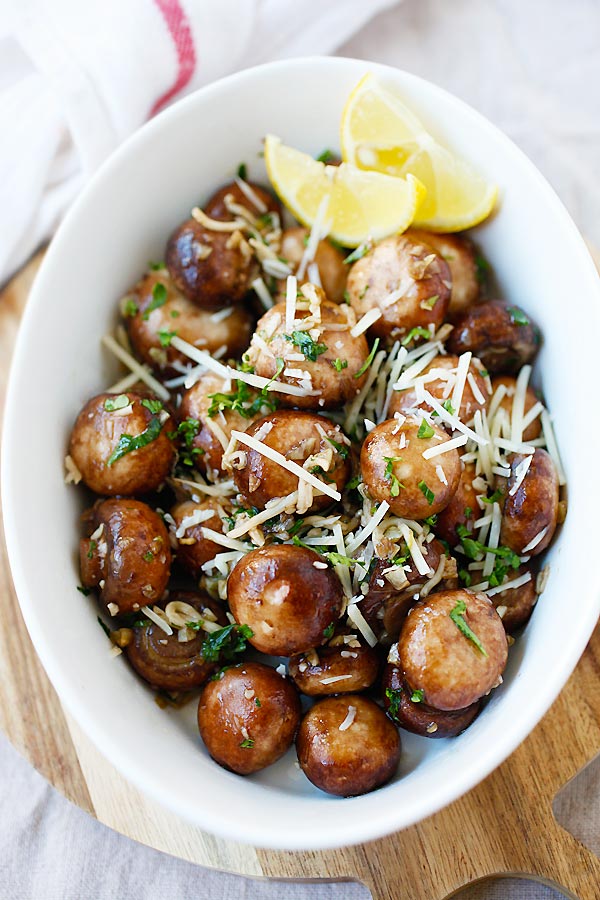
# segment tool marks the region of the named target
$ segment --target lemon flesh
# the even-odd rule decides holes
[[[359,168],[402,178],[412,173],[425,186],[427,193],[413,223],[416,227],[443,232],[459,231],[476,225],[490,214],[497,199],[497,188],[477,172],[466,162],[444,147],[431,136],[411,110],[393,93],[382,86],[373,75],[368,74],[360,81],[351,94],[343,111],[341,125],[342,158]]]
[[[294,148],[285,145],[275,135],[268,135],[265,140],[264,157],[270,181],[281,200],[298,220],[310,228],[317,219],[328,226],[323,231],[345,247],[355,247],[369,239],[378,240],[391,234],[402,232],[410,225],[425,195],[424,188],[418,179],[411,174],[404,177],[391,176],[381,172],[364,170],[346,162],[338,166],[329,166]]]

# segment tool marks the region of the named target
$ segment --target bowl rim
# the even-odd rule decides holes
[[[262,833],[250,837],[243,823],[212,808],[196,809],[193,817],[173,803],[166,788],[125,761],[113,736],[96,724],[94,716],[77,694],[58,655],[47,643],[27,585],[27,554],[18,537],[18,491],[11,478],[12,462],[18,452],[18,440],[13,440],[10,425],[16,418],[18,403],[15,374],[26,364],[28,333],[33,328],[36,308],[43,301],[45,274],[60,261],[63,244],[69,242],[71,229],[85,210],[89,196],[100,190],[124,160],[139,153],[153,136],[193,110],[196,104],[210,95],[229,94],[236,86],[257,73],[277,75],[296,68],[323,66],[340,69],[354,67],[393,77],[400,74],[407,83],[423,86],[447,106],[453,106],[471,117],[477,129],[486,131],[512,155],[544,192],[563,231],[570,236],[573,259],[577,256],[582,278],[588,277],[591,304],[595,296],[600,310],[600,281],[584,240],[557,195],[533,163],[500,129],[467,103],[428,80],[392,66],[348,57],[307,56],[276,61],[248,68],[208,84],[173,104],[132,134],[106,159],[72,204],[51,243],[34,282],[20,326],[12,360],[4,414],[1,469],[4,527],[11,571],[22,614],[37,653],[62,703],[99,751],[138,789],[182,818],[222,838],[280,850],[330,849],[376,839],[414,824],[459,798],[499,766],[532,731],[562,690],[585,648],[600,613],[600,573],[586,582],[589,602],[565,641],[561,665],[550,669],[541,695],[514,717],[512,728],[497,735],[496,740],[479,754],[476,767],[459,767],[454,778],[426,800],[420,799],[417,814],[412,811],[415,803],[400,811],[394,803],[379,804],[377,816],[340,816],[334,833],[315,830],[308,836],[303,830],[273,827],[269,835]]]

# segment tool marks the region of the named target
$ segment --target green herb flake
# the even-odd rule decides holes
[[[466,638],[472,642],[477,649],[484,657],[488,657],[488,654],[477,636],[468,625],[464,618],[464,614],[467,610],[464,600],[459,600],[453,609],[449,613],[450,618],[459,630]]]
[[[355,475],[349,479],[344,488],[344,490],[351,491],[349,490],[354,490],[358,487],[361,482],[361,478],[360,475]]]
[[[421,491],[429,504],[432,505],[435,499],[435,494],[422,479],[418,484],[418,487]]]
[[[380,341],[377,337],[374,342],[373,346],[368,356],[363,364],[359,370],[354,376],[356,378],[360,377],[368,370],[372,363],[378,348]]]
[[[110,638],[111,631],[110,630],[106,624],[101,618],[100,616],[97,616],[97,621],[107,637]]]
[[[435,305],[439,299],[439,295],[436,294],[431,296],[428,298],[420,302],[420,307],[423,309],[432,310]]]
[[[162,425],[159,418],[153,415],[146,429],[138,435],[122,434],[115,448],[107,461],[107,465],[111,466],[117,461],[130,452],[143,448],[158,438],[162,429]]]
[[[512,323],[522,326],[530,325],[530,321],[526,315],[520,308],[514,306],[512,307],[508,307],[507,311],[510,315]]]
[[[424,523],[428,525],[431,528],[435,528],[438,518],[437,514],[434,514],[430,516],[423,519]]]
[[[77,590],[82,594],[85,596],[89,596],[91,592],[91,590],[87,588],[80,585],[77,585]]]
[[[483,502],[490,505],[494,503],[498,502],[502,499],[503,495],[503,491],[500,489],[496,489],[489,498],[485,497],[481,497]]]
[[[322,343],[317,343],[307,332],[299,331],[294,331],[291,335],[283,334],[284,339],[289,341],[301,351],[306,359],[312,362],[316,361],[318,356],[326,352],[328,348],[326,344]]]
[[[473,511],[471,507],[467,505],[464,509],[463,514],[466,519],[468,519],[472,517]]]
[[[150,549],[143,554],[143,557],[144,561],[148,562],[152,562],[154,559],[154,554]]]
[[[390,493],[393,498],[399,496],[400,489],[405,487],[399,480],[392,470],[395,463],[401,461],[401,457],[383,457],[386,464],[384,475],[385,480],[390,483]]]
[[[107,397],[104,402],[104,409],[109,412],[112,412],[123,409],[129,406],[131,402],[127,394],[121,394],[116,397]]]
[[[344,264],[349,265],[363,258],[371,249],[371,243],[368,241],[361,244],[344,259]]]
[[[242,180],[246,181],[248,175],[247,164],[243,162],[239,164],[237,171],[237,177]]]
[[[333,159],[335,159],[335,153],[329,149],[325,149],[316,157],[316,161],[327,164]]]
[[[467,588],[471,586],[472,582],[472,577],[469,571],[465,569],[460,569],[458,572],[458,576],[461,581]]]
[[[142,316],[143,320],[147,321],[153,311],[161,307],[166,303],[167,297],[167,290],[164,284],[158,282],[153,286],[152,293],[153,298],[144,312]]]
[[[172,318],[176,318],[180,316],[180,311],[176,309],[172,309],[174,310],[171,310],[170,315]]]
[[[254,741],[255,740],[247,738],[249,739],[245,739],[238,745],[242,748],[246,749],[250,749],[254,747]]]
[[[236,389],[230,393],[217,393],[208,395],[211,401],[208,411],[208,416],[212,417],[219,413],[229,409],[248,419],[252,418],[266,407],[270,411],[276,411],[278,404],[277,399],[269,396],[266,387],[258,394],[243,381],[236,379]]]
[[[163,404],[161,400],[143,398],[141,402],[141,405],[150,411],[154,415],[158,414],[163,408]]]
[[[176,331],[159,330],[157,334],[160,342],[161,346],[165,348],[170,346],[173,337],[177,335]]]
[[[247,625],[231,624],[207,636],[203,643],[201,653],[206,662],[217,662],[230,661],[245,650],[247,640],[253,636],[253,630]]]
[[[367,283],[362,289],[359,293],[358,296],[359,299],[363,299],[368,291],[370,287],[371,286]]]
[[[455,410],[449,398],[443,402],[442,406],[444,410],[450,414],[448,415],[455,415]],[[433,418],[434,417],[438,417],[440,415],[435,411],[431,414]]]
[[[402,692],[400,689],[393,690],[388,688],[385,692],[385,696],[389,702],[388,713],[392,719],[398,721]]]
[[[348,456],[349,452],[349,447],[343,444],[336,441],[330,437],[326,436],[327,441],[332,445],[341,458],[345,460]]]
[[[335,566],[338,565],[349,566],[347,567],[353,566],[357,560],[348,557],[344,555],[337,552],[327,552],[323,554],[330,564]],[[309,549],[315,549],[313,546]]]
[[[420,326],[415,326],[409,331],[402,341],[402,346],[406,346],[412,342],[415,338],[420,337],[426,340],[430,340],[432,336],[431,331],[427,328]]]
[[[412,692],[410,699],[412,703],[419,703],[423,702],[424,698],[424,691],[420,689]]]
[[[138,312],[138,307],[136,303],[132,298],[128,298],[125,302],[122,311],[125,318],[131,318],[135,316]]]
[[[476,277],[480,284],[484,284],[487,279],[490,267],[488,262],[481,254],[476,254],[475,261]]]
[[[348,305],[350,305],[350,295],[347,289],[343,291],[343,298],[344,302]]]
[[[323,631],[323,637],[327,640],[331,639],[333,636],[335,628],[334,624],[332,621]]]
[[[97,548],[97,544],[95,540],[90,540],[90,543],[89,548],[87,554],[87,558],[92,560],[93,556],[93,555]]]
[[[417,437],[421,439],[429,439],[433,437],[435,433],[434,429],[424,418],[422,420],[417,433]]]
[[[348,361],[340,359],[341,358],[337,358],[331,361],[333,368],[335,368],[338,373],[344,369],[348,367]]]
[[[260,699],[256,697],[255,700],[255,705],[257,708],[261,708],[261,704],[262,706]]]
[[[152,271],[159,271],[165,269],[166,267],[164,262],[156,262],[150,261],[148,264],[149,269]]]

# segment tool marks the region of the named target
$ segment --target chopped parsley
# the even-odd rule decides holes
[[[503,496],[503,491],[500,489],[496,489],[493,493],[489,498],[481,497],[482,501],[487,504],[492,504],[501,500]]]
[[[428,298],[420,302],[420,307],[424,309],[431,310],[435,305],[439,299],[439,295],[436,294],[431,296]]]
[[[388,712],[391,717],[397,721],[400,708],[402,693],[400,689],[393,690],[388,688],[385,692],[385,695],[389,702]]]
[[[284,339],[289,341],[300,350],[306,359],[313,362],[317,360],[318,356],[326,352],[328,348],[326,344],[322,343],[317,343],[307,332],[299,331],[294,331],[291,335],[283,334]]]
[[[180,316],[180,311],[176,309],[172,309],[170,313],[170,315],[172,318],[176,318]]]
[[[455,410],[449,398],[443,402],[442,407],[451,415],[455,415]],[[435,411],[431,413],[431,417],[437,417],[440,415]]]
[[[323,637],[327,640],[328,640],[333,637],[335,627],[333,622],[332,621],[323,631]]]
[[[123,306],[123,310],[122,310],[124,317],[134,317],[138,312],[138,306],[132,298],[127,298]]]
[[[216,393],[208,395],[211,401],[208,411],[208,416],[212,417],[228,408],[246,418],[251,418],[261,411],[263,407],[267,407],[269,411],[277,410],[277,399],[269,397],[265,387],[258,395],[243,381],[236,379],[236,390],[230,393]]]
[[[111,466],[117,461],[130,452],[143,448],[158,438],[162,429],[162,424],[157,416],[153,416],[150,421],[146,429],[138,435],[122,434],[115,448],[107,461],[107,465]]]
[[[260,699],[256,697],[255,700],[255,705],[257,708],[261,708],[261,704],[262,706]]]
[[[316,157],[316,161],[327,164],[333,159],[335,159],[335,153],[329,149],[325,149]]]
[[[463,553],[470,559],[475,559],[479,556],[488,553],[494,554],[496,558],[493,570],[488,579],[491,587],[495,587],[502,584],[509,569],[517,569],[520,565],[520,556],[508,547],[502,546],[491,548],[474,539],[465,525],[458,525],[456,529],[462,546]]]
[[[149,399],[144,398],[141,402],[141,405],[150,411],[154,415],[158,414],[163,408],[163,404],[161,400]]]
[[[154,554],[150,549],[143,554],[143,557],[144,561],[148,562],[152,562],[154,559]]]
[[[468,570],[464,569],[460,569],[458,572],[458,576],[461,581],[467,588],[471,586],[472,582],[472,577]]]
[[[477,649],[483,656],[488,657],[488,654],[477,636],[468,625],[463,616],[467,609],[465,602],[461,598],[449,614],[450,618],[459,630],[466,638],[472,642]]]
[[[427,485],[423,479],[418,483],[418,487],[423,494],[429,505],[432,505],[435,499],[435,495],[433,491]]]
[[[323,554],[330,564],[335,566],[336,565],[352,566],[358,561],[337,552],[327,552]],[[316,549],[311,547],[310,549]]]
[[[248,172],[246,163],[243,162],[239,164],[237,171],[237,177],[245,181],[247,178]]]
[[[245,650],[247,640],[253,636],[253,630],[247,625],[232,624],[208,635],[203,642],[201,652],[206,662],[220,662],[233,660],[235,656]]]
[[[151,313],[165,304],[167,299],[167,290],[164,284],[158,282],[153,286],[152,293],[152,299],[142,316],[143,320],[147,321]]]
[[[106,635],[106,636],[110,638],[111,631],[110,630],[106,624],[101,618],[100,616],[97,616],[97,621],[100,626]]]
[[[254,747],[254,740],[249,738],[244,740],[238,745],[242,748],[246,749],[250,749]]]
[[[347,459],[349,452],[349,447],[343,444],[336,441],[330,437],[326,436],[327,441],[333,446],[342,459]]]
[[[363,364],[359,370],[353,377],[357,378],[361,377],[368,369],[371,365],[380,343],[379,338],[376,338],[374,342],[373,346],[368,356]]]
[[[430,329],[420,326],[415,326],[409,331],[402,341],[402,346],[406,346],[412,342],[415,338],[419,337],[423,338],[427,340],[431,339],[432,335]]]
[[[488,262],[482,255],[478,254],[475,258],[476,277],[480,284],[484,284],[487,279],[490,267]]]
[[[148,264],[150,270],[154,271],[158,271],[166,268],[165,263],[161,261],[162,262],[156,262],[150,261]]]
[[[424,691],[420,689],[413,691],[410,698],[411,702],[416,703],[421,703],[424,698]]]
[[[332,366],[336,369],[337,372],[341,372],[344,369],[348,367],[348,361],[339,358],[335,358],[337,359],[331,361]]]
[[[417,433],[417,437],[421,439],[430,439],[435,433],[434,429],[424,418],[422,420]]]
[[[392,497],[397,497],[401,488],[404,488],[404,486],[393,472],[393,465],[397,462],[401,461],[401,457],[383,457],[386,464],[384,475],[385,480],[390,483],[390,493]]]
[[[371,286],[367,283],[359,293],[358,295],[359,299],[363,299],[370,287]]]
[[[288,531],[289,535],[292,536],[296,535],[301,529],[304,524],[304,519],[300,518],[294,524]]]
[[[371,243],[367,241],[361,244],[344,259],[344,264],[348,265],[354,263],[362,258],[370,251],[371,247]]]
[[[428,525],[431,528],[435,528],[438,518],[437,514],[433,514],[430,516],[423,519],[424,523]]]
[[[82,594],[85,596],[89,596],[91,592],[91,590],[87,588],[80,585],[77,585],[77,590]]]
[[[129,398],[126,394],[121,394],[116,397],[107,397],[104,402],[104,409],[107,411],[112,412],[123,409],[130,405],[131,402]]]
[[[510,315],[512,323],[522,326],[530,325],[530,321],[526,315],[520,308],[514,306],[508,308],[507,311]]]
[[[468,519],[472,517],[473,511],[471,507],[467,505],[464,509],[463,514],[466,519]]]
[[[350,295],[347,289],[343,291],[343,299],[346,304],[350,305]]]
[[[175,431],[166,433],[170,440],[174,440],[179,437],[183,445],[180,450],[180,460],[184,466],[193,466],[197,456],[204,453],[203,449],[193,446],[194,440],[200,429],[200,421],[189,417],[179,423]]]
[[[355,475],[349,479],[344,488],[344,490],[354,490],[358,487],[361,482],[361,475]]]
[[[170,346],[173,337],[177,335],[177,331],[158,330],[158,336],[161,346],[166,348]]]
[[[93,555],[97,548],[97,544],[95,540],[90,540],[90,543],[89,548],[87,554],[87,558],[92,560],[93,556]]]

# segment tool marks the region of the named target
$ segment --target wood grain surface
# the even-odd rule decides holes
[[[314,879],[359,879],[370,888],[375,900],[444,900],[470,882],[497,874],[525,873],[558,885],[580,900],[597,900],[600,896],[600,860],[556,823],[551,804],[558,790],[600,751],[600,627],[595,633],[571,679],[543,721],[509,759],[470,793],[420,824],[376,842],[335,851],[319,852],[272,852],[223,841],[185,823],[129,785],[99,753],[63,709],[38,660],[26,630],[12,586],[2,531],[0,533],[0,725],[14,745],[59,791],[98,820],[133,839],[189,861],[245,875]],[[42,257],[39,253],[0,295],[0,414],[3,410],[8,368],[20,317],[34,276]]]

